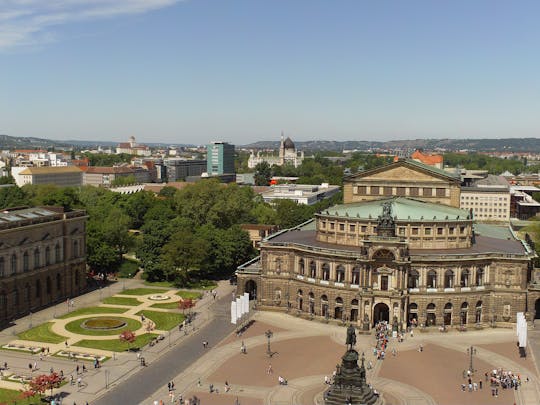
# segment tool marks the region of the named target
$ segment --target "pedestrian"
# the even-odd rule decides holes
[[[63,370],[60,370],[60,375],[63,380],[64,374]]]
[[[479,380],[478,386],[479,384],[479,389],[482,389],[483,384],[482,380]]]
[[[171,390],[174,390],[175,388],[175,386],[174,381],[171,381]]]
[[[244,341],[242,341],[241,346],[241,353],[246,354],[247,354],[246,344],[245,346]]]
[[[74,379],[73,375],[70,375],[70,385],[74,385]]]
[[[65,346],[67,349],[68,345],[68,341],[65,341]]]
[[[29,365],[29,370],[32,371],[33,371],[32,364],[33,363],[29,363],[28,367]]]
[[[80,389],[82,381],[81,377],[78,377],[77,380],[77,385]]]
[[[6,362],[4,362],[4,370],[7,370],[8,368],[8,363]],[[527,380],[528,382],[528,378],[527,376]]]
[[[329,384],[329,379],[327,375],[326,376],[325,374],[324,379],[325,384]]]
[[[168,385],[168,390],[170,393],[171,389],[171,382],[168,382],[167,387]]]
[[[86,371],[86,367],[83,363],[82,367],[82,371],[84,374],[87,370]]]

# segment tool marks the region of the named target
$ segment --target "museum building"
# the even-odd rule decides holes
[[[239,293],[248,292],[260,308],[284,310],[298,315],[317,316],[373,325],[378,320],[397,321],[403,326],[412,322],[425,326],[503,324],[516,321],[516,312],[534,311],[539,291],[529,291],[534,251],[507,227],[476,223],[470,211],[459,209],[459,189],[454,178],[441,171],[416,162],[401,161],[345,178],[345,204],[332,207],[300,226],[274,234],[260,242],[261,255],[237,269]]]
[[[86,213],[80,209],[66,212],[56,206],[7,210],[0,212],[0,326],[4,326],[14,319],[49,305],[78,295],[86,290]]]

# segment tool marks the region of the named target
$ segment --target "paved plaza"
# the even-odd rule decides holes
[[[324,384],[325,375],[330,377],[345,350],[345,327],[301,319],[291,315],[271,312],[258,312],[252,317],[255,321],[249,329],[240,336],[232,335],[210,350],[197,362],[176,377],[174,393],[169,394],[166,384],[144,402],[151,405],[154,400],[163,400],[166,405],[173,399],[198,397],[204,405],[262,404],[275,405],[295,404],[302,405],[322,404],[323,391],[328,387]],[[391,338],[385,361],[373,357],[374,335],[359,335],[356,350],[366,353],[366,363],[371,362],[373,366],[367,373],[368,380],[381,394],[386,405],[427,404],[453,405],[466,404],[477,405],[500,404],[540,404],[538,373],[532,357],[520,358],[516,347],[515,330],[498,328],[479,331],[415,333],[414,337],[407,336],[403,343]],[[486,383],[484,373],[498,368],[520,374],[523,383],[518,390],[499,388],[497,397],[493,396],[488,382]],[[482,380],[482,389],[462,391],[461,384],[468,383],[462,372],[468,369],[470,358],[465,350],[473,344],[476,350],[472,365],[476,371],[472,378],[477,384]],[[263,332],[272,329],[271,350],[274,354],[270,359],[267,353],[267,339]],[[288,379],[288,386],[278,385],[278,375]],[[240,350],[243,341],[248,353],[242,354]],[[391,354],[392,348],[397,350],[396,357]],[[272,365],[272,373],[268,373],[268,365]],[[231,389],[226,392],[225,381]],[[209,393],[211,384],[215,392]],[[418,351],[421,344],[424,351]]]
[[[81,374],[82,386],[65,385],[57,392],[64,397],[64,404],[106,405],[116,403],[153,405],[155,400],[169,404],[197,396],[203,405],[304,405],[322,404],[326,376],[331,377],[344,352],[346,328],[336,324],[304,319],[292,315],[275,312],[253,312],[250,326],[238,337],[229,321],[229,306],[232,289],[227,283],[219,283],[217,300],[207,293],[197,304],[195,310],[199,315],[188,333],[174,329],[170,335],[164,330],[153,330],[166,336],[165,340],[153,347],[144,347],[143,354],[149,365],[141,367],[135,353],[117,353],[80,348],[76,350],[109,357],[101,369],[95,369],[79,359],[69,360],[47,355],[41,362],[36,354],[3,350],[0,364],[7,360],[9,367],[5,374],[29,376],[28,363],[36,361],[40,371],[48,372],[50,367],[67,375],[76,374],[76,366],[86,364],[88,372]],[[356,351],[366,353],[367,379],[380,392],[384,405],[517,404],[540,404],[539,377],[533,354],[538,353],[538,330],[530,329],[531,346],[528,358],[519,358],[514,330],[498,328],[475,331],[441,333],[437,332],[423,333],[417,330],[413,338],[409,334],[401,344],[391,337],[385,360],[379,360],[373,355],[374,335],[358,335]],[[523,383],[518,390],[500,390],[494,397],[483,373],[499,368],[519,374]],[[108,291],[97,291],[76,299],[76,309],[95,306],[106,296],[124,297],[123,290],[142,286],[140,281],[131,280],[125,285],[116,284]],[[62,319],[57,318],[67,310],[62,306],[51,308],[33,315],[33,325],[53,319],[53,331],[66,336],[65,324],[84,315]],[[461,385],[467,382],[462,373],[468,369],[470,358],[465,350],[472,345],[477,349],[472,364],[476,371],[472,378],[477,384],[482,381],[483,389],[462,391]],[[142,302],[117,315],[141,321],[139,313],[144,308],[160,311],[147,296],[131,296]],[[4,330],[0,336],[0,344],[17,343],[29,345],[29,341],[16,340],[13,331],[20,332],[29,322],[29,318],[20,320],[13,330]],[[22,385],[17,381],[1,380],[0,387],[20,390]],[[47,344],[51,353],[65,349],[65,343]],[[272,357],[268,356],[266,330],[273,332],[270,342]],[[179,299],[171,289],[163,294],[171,296],[169,301]],[[288,386],[278,385],[279,375],[288,380]],[[68,335],[70,347],[81,337]],[[175,388],[170,394],[166,384],[174,380]],[[208,348],[203,348],[202,341],[208,341]],[[242,341],[247,352],[241,353]],[[139,334],[147,331],[141,326]]]

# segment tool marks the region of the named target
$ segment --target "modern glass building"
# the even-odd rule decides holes
[[[218,141],[214,141],[207,145],[207,172],[209,176],[213,176],[227,174],[232,174],[235,172],[234,163],[234,154],[235,146],[226,142]]]

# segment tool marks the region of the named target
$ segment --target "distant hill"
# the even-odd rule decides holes
[[[62,149],[88,149],[97,148],[98,146],[107,147],[116,147],[119,142],[103,141],[69,140],[61,141],[30,137],[18,137],[10,136],[3,134],[5,135],[0,135],[0,149],[49,149],[53,148]],[[171,144],[161,143],[147,143],[148,146],[159,148],[164,148],[169,146]],[[175,146],[182,147],[191,147],[194,145],[186,144],[174,144]]]
[[[380,151],[402,149],[416,149],[420,148],[428,150],[455,151],[471,151],[487,152],[491,151],[508,152],[540,152],[540,138],[505,138],[501,139],[426,139],[404,140],[396,140],[383,142],[371,141],[295,141],[295,145],[298,150],[310,151],[314,152],[319,151],[368,150],[376,150]],[[279,149],[280,141],[260,141],[242,146],[248,149]]]

